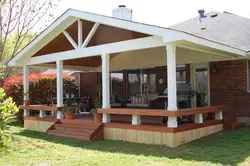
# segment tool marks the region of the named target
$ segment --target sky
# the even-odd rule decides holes
[[[171,0],[173,1],[167,0],[61,0],[58,7],[54,11],[55,19],[59,16],[69,8],[71,8],[94,13],[110,16],[112,16],[112,9],[116,8],[120,5],[126,5],[126,7],[132,9],[133,13],[132,20],[138,22],[161,26],[166,27],[191,18],[197,16],[198,16],[198,10],[203,9],[207,12],[212,11],[216,11],[221,12],[226,11],[238,15],[245,17],[250,18],[250,0]]]

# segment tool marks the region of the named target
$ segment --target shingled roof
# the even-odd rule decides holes
[[[205,18],[201,18],[201,22],[199,18],[200,17],[196,17],[169,27],[169,28],[182,31],[196,35],[207,39],[227,45],[247,51],[250,51],[250,19],[246,18],[240,16],[225,12],[223,13],[217,12],[211,11],[213,12],[205,13],[206,17]]]

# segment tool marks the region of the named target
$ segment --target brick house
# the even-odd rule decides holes
[[[96,128],[87,138],[121,140],[144,143],[157,144],[165,144],[171,147],[175,147],[210,134],[223,130],[223,116],[235,114],[239,121],[248,121],[250,110],[248,106],[249,82],[249,71],[250,20],[228,13],[210,12],[205,14],[204,10],[198,10],[199,16],[194,18],[166,28],[132,21],[132,11],[122,5],[113,11],[113,17],[104,16],[71,9],[67,11],[53,23],[7,64],[11,66],[22,66],[24,77],[24,105],[20,108],[24,109],[24,124],[26,128],[62,135],[56,128],[57,124],[69,123],[73,125],[81,123],[79,122],[65,121],[62,109],[65,105],[63,101],[64,93],[62,74],[64,69],[83,71],[78,73],[80,82],[80,96],[89,96],[94,100],[97,96],[101,98],[102,107],[96,112],[103,115],[101,122],[93,124]],[[29,66],[47,67],[56,68],[57,76],[57,104],[48,106],[42,105],[29,105],[29,84],[28,76]],[[43,123],[46,119],[44,111],[56,111],[56,116],[52,116],[48,124]],[[29,110],[40,110],[39,118],[30,117]],[[90,123],[82,121],[80,127]],[[223,114],[222,111],[232,111]],[[208,113],[213,115],[208,118]],[[67,135],[66,131],[60,131]]]

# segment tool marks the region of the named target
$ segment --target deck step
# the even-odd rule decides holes
[[[89,142],[89,139],[90,141],[89,136],[82,136],[69,134],[60,132],[61,131],[53,130],[48,130],[48,135],[51,135],[61,137],[69,138],[73,138],[81,140],[88,140]]]
[[[243,127],[245,127],[245,123],[243,122],[235,122],[231,123],[232,125],[232,130],[237,130]]]
[[[245,123],[243,122],[224,122],[223,124],[224,130],[229,130],[234,131],[239,129],[243,127],[245,127]]]
[[[56,124],[55,123],[54,128],[58,130],[73,131],[83,132],[92,133],[94,130],[95,132],[96,127],[82,126],[69,125],[65,124]]]
[[[95,141],[98,140],[103,139],[103,128],[102,123],[97,122],[99,123],[88,121],[83,121],[65,120],[60,120],[60,122],[58,122],[48,129],[47,132],[48,135],[52,135],[60,137],[73,138],[81,140]]]
[[[235,122],[237,122],[237,117],[235,116],[231,116],[229,117],[224,117],[223,121],[226,122],[230,123]]]

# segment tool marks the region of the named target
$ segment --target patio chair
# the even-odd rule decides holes
[[[89,109],[90,101],[90,97],[82,97],[80,100],[79,104],[79,108],[78,109],[79,115],[86,114],[87,113],[87,109]]]

